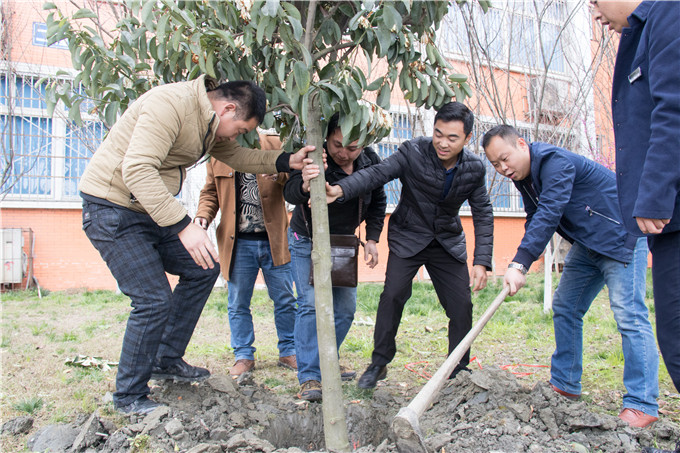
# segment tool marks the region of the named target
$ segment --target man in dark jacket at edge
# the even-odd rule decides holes
[[[591,160],[562,148],[545,143],[527,143],[512,126],[500,125],[485,133],[482,144],[489,160],[500,175],[510,178],[521,194],[527,217],[524,237],[504,277],[504,286],[509,286],[512,296],[526,283],[525,274],[532,263],[537,260],[556,231],[573,245],[565,260],[564,270],[553,299],[553,314],[556,348],[552,356],[550,384],[553,390],[570,399],[578,399],[581,394],[583,319],[592,302],[606,284],[609,290],[610,305],[621,336],[624,360],[623,379],[627,392],[623,397],[623,408],[619,417],[631,426],[645,427],[658,419],[658,355],[645,301],[647,257],[648,251],[645,238],[628,233],[622,223],[613,172]]]
[[[680,3],[672,1],[592,1],[594,18],[621,35],[613,77],[612,106],[616,151],[617,188],[623,219],[628,231],[647,234],[651,253],[657,335],[660,351],[675,387],[680,391],[680,281],[680,28]]]
[[[425,266],[431,278],[440,302],[449,318],[449,353],[453,350],[472,327],[472,307],[465,237],[459,215],[460,206],[468,200],[472,213],[475,236],[475,247],[472,276],[474,292],[486,286],[487,272],[491,267],[493,240],[493,213],[485,182],[485,166],[480,158],[464,148],[470,139],[474,120],[473,114],[464,104],[452,102],[443,106],[435,116],[433,137],[421,137],[402,143],[397,151],[379,164],[358,172],[327,187],[328,201],[339,198],[350,200],[367,190],[381,186],[398,177],[402,183],[401,197],[397,207],[390,218],[388,236],[389,251],[384,288],[380,298],[374,334],[374,349],[371,363],[357,383],[360,388],[374,388],[378,380],[386,378],[386,365],[391,362],[396,352],[396,336],[404,307],[412,292],[412,281],[421,266]],[[452,376],[464,369],[469,362],[469,349],[454,370]]]

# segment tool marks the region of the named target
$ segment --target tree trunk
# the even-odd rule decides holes
[[[328,212],[325,187],[325,175],[323,170],[319,176],[310,182],[313,240],[312,258],[313,266],[318,346],[322,379],[324,429],[326,449],[333,452],[350,452],[342,393],[342,383],[340,375],[335,330],[331,275],[331,263]],[[311,96],[307,118],[307,144],[316,146],[316,150],[309,155],[322,169],[323,133],[321,122],[321,110],[318,104],[318,96]]]

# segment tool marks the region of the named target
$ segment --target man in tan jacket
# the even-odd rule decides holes
[[[150,412],[160,405],[149,399],[148,379],[171,379],[190,382],[203,380],[210,376],[209,370],[187,364],[182,358],[204,305],[219,274],[218,255],[205,230],[191,221],[186,210],[175,196],[179,193],[188,166],[195,165],[206,153],[242,172],[261,173],[288,172],[291,168],[300,169],[311,147],[304,148],[294,154],[243,148],[236,143],[237,136],[252,131],[265,117],[266,94],[252,82],[238,81],[220,84],[204,75],[193,81],[168,84],[153,88],[134,102],[112,127],[106,138],[90,161],[81,179],[80,190],[83,201],[83,229],[108,266],[123,293],[130,297],[133,309],[128,320],[117,373],[114,406],[121,412],[143,414]],[[165,272],[179,276],[179,284],[172,290]]]
[[[297,369],[294,338],[294,330],[296,311],[296,299],[293,293],[290,255],[286,233],[288,225],[288,216],[283,195],[283,188],[288,175],[284,173],[268,175],[237,172],[225,164],[213,158],[208,165],[206,182],[201,192],[195,222],[205,229],[215,218],[217,211],[221,211],[221,218],[217,230],[217,242],[223,276],[228,280],[228,312],[232,346],[236,362],[229,372],[233,378],[253,369],[255,365],[254,331],[250,307],[254,287],[258,273],[261,268],[267,287],[268,293],[274,304],[274,315],[278,338],[279,360],[277,365],[292,369]],[[276,135],[260,135],[262,149],[279,149],[281,144]]]

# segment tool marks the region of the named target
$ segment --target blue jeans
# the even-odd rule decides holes
[[[290,263],[274,266],[271,253],[270,245],[268,240],[253,240],[239,238],[236,242],[232,267],[228,284],[228,312],[231,335],[231,345],[234,351],[235,359],[247,359],[254,360],[254,354],[256,350],[252,345],[255,337],[250,307],[253,290],[259,269],[262,269],[269,296],[272,300],[274,305],[274,317],[278,338],[278,347],[280,357],[295,355],[294,331],[296,308],[296,299],[293,292],[291,269]]]
[[[583,341],[582,334],[583,318],[593,301],[606,283],[609,290],[610,305],[621,336],[624,360],[623,379],[627,392],[623,397],[623,407],[639,410],[654,416],[658,416],[658,371],[659,359],[645,301],[647,257],[648,250],[645,238],[640,238],[635,246],[633,263],[625,264],[602,255],[575,242],[566,258],[563,274],[554,296],[553,307],[553,317],[556,345],[551,364],[551,383],[564,391],[575,394],[581,394],[582,357]]]
[[[311,260],[311,250],[312,244],[310,238],[292,232],[289,228],[288,237],[292,268],[298,299],[298,307],[295,325],[295,344],[297,355],[298,379],[301,384],[310,380],[321,381],[316,323],[316,317],[314,288],[309,283]],[[332,287],[335,328],[337,347],[339,349],[351,326],[356,308],[356,288]]]
[[[116,379],[116,391],[113,396],[116,406],[123,406],[149,394],[148,384],[154,364],[165,368],[181,360],[206,302],[219,275],[220,268],[217,262],[213,269],[203,269],[195,263],[176,233],[172,233],[170,227],[159,227],[148,214],[135,212],[122,207],[118,208],[83,201],[83,228],[88,238],[101,255],[118,284],[121,291],[131,299],[132,310],[128,319]],[[179,281],[173,291],[165,272],[179,276]]]

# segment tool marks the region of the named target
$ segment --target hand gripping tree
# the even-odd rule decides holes
[[[50,11],[47,22],[49,43],[67,38],[76,74],[73,79],[58,79],[50,86],[48,102],[53,105],[60,100],[68,107],[71,119],[78,122],[82,105],[91,105],[109,126],[128,105],[154,85],[197,78],[202,73],[218,79],[256,81],[267,93],[269,108],[263,127],[277,129],[289,151],[302,141],[317,147],[311,158],[319,164],[328,119],[336,112],[341,112],[341,128],[345,144],[358,140],[362,146],[379,140],[391,132],[391,120],[388,111],[393,91],[401,90],[405,99],[419,107],[437,108],[455,97],[460,100],[471,94],[464,75],[450,73],[451,67],[434,45],[435,31],[450,6],[446,1],[318,1],[242,0],[228,1],[134,1],[113,7],[102,7],[100,2],[91,2],[94,10],[85,7],[86,0],[82,0],[83,8],[69,13],[50,2],[44,5]],[[325,194],[324,173],[310,184],[314,239],[312,256],[314,267],[318,340],[324,399],[323,410],[326,447],[332,451],[350,451],[345,420],[336,347],[330,274],[331,265],[328,218]],[[254,136],[244,137],[251,144]]]

